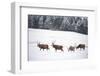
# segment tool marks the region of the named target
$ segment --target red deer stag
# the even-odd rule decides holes
[[[38,43],[37,46],[41,49],[39,50],[43,49],[44,52],[44,49],[48,50],[49,48],[48,44],[42,44]]]
[[[55,45],[53,42],[52,45],[53,47],[56,51],[59,50],[63,51],[63,46],[61,45]]]
[[[85,50],[85,44],[80,44],[75,48],[78,49],[80,49],[78,48]]]
[[[70,46],[68,49],[68,53],[70,51],[75,51],[75,47],[74,46]]]

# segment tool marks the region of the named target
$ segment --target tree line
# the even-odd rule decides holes
[[[55,30],[64,31],[71,31],[80,33],[84,34],[88,34],[88,17],[76,16],[56,16],[42,15],[28,15],[28,28],[43,29]]]

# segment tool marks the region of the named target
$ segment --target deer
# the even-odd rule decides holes
[[[78,48],[85,50],[85,44],[80,44],[75,48],[78,49],[80,49]]]
[[[38,43],[37,46],[41,49],[39,50],[43,49],[44,52],[44,49],[49,50],[49,48],[48,44],[42,44]]]
[[[63,46],[61,45],[57,45],[53,43],[52,42],[52,46],[55,50],[55,51],[59,50],[64,51],[63,48]]]
[[[70,46],[68,49],[68,53],[70,51],[75,51],[75,47],[74,46]]]

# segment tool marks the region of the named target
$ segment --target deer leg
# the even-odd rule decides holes
[[[85,46],[84,49],[85,51]]]
[[[82,48],[79,49],[82,50]]]
[[[49,50],[49,47],[47,47],[47,50]]]
[[[68,51],[69,53],[69,48]]]
[[[61,51],[63,51],[64,52],[62,48]]]
[[[57,52],[57,49],[54,50]]]

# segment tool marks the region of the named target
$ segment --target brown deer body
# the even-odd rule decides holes
[[[44,49],[48,50],[49,48],[48,44],[39,44],[41,43],[37,44],[37,46],[41,49],[39,50],[43,49],[44,51]]]
[[[76,49],[80,49],[79,48],[84,50],[85,48],[85,44],[79,44],[76,48]]]
[[[75,47],[74,46],[70,46],[68,49],[68,51],[75,51]]]
[[[53,42],[52,45],[53,47],[56,51],[59,50],[63,51],[63,46],[61,45],[55,45]]]

